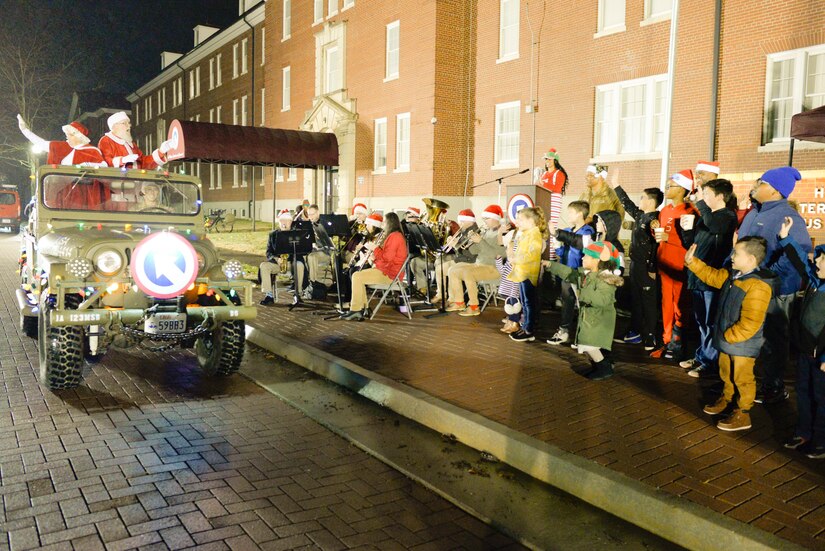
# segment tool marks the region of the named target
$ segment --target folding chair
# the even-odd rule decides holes
[[[497,296],[500,277],[499,278],[488,280],[482,280],[477,282],[478,286],[483,292],[485,297],[483,302],[480,307],[480,311],[483,312],[492,298],[494,302],[495,306],[497,306]]]
[[[389,284],[368,284],[367,288],[373,290],[368,301],[368,306],[379,291],[383,291],[381,298],[375,309],[371,311],[370,319],[374,318],[381,306],[386,300],[389,293],[393,291],[398,291],[401,295],[403,303],[406,308],[406,314],[409,319],[412,319],[412,309],[404,280],[408,264],[411,258],[409,255],[405,260],[399,271]]]

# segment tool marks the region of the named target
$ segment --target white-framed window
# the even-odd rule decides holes
[[[276,167],[275,174],[276,174],[275,179],[276,182],[283,182],[284,180],[283,167]]]
[[[324,0],[314,0],[313,9],[313,24],[319,23],[319,22],[323,21],[323,16]]]
[[[241,99],[241,125],[247,125],[248,98],[245,94]]]
[[[157,93],[158,113],[159,115],[165,113],[166,109],[166,87],[160,89]]]
[[[139,122],[141,120],[140,117],[140,107],[139,103],[135,103],[134,108],[134,115],[135,119],[134,120]]]
[[[671,16],[672,0],[645,0],[645,20],[658,20],[668,18]]]
[[[241,74],[246,74],[248,69],[248,63],[247,59],[248,49],[248,39],[244,38],[241,42]]]
[[[626,30],[625,20],[626,6],[626,0],[599,0],[598,5],[598,13],[597,36],[602,35],[611,34],[617,32],[622,32]]]
[[[515,101],[495,105],[495,132],[494,167],[518,167],[519,159],[520,135],[520,115],[521,101]]]
[[[282,68],[282,111],[286,111],[290,110],[291,102],[291,66],[286,67]]]
[[[499,57],[498,62],[508,61],[519,57],[519,23],[520,13],[519,0],[500,0],[500,21],[499,44]]]
[[[649,77],[596,86],[596,103],[594,127],[594,156],[642,154],[660,152],[662,147],[664,122],[664,108],[667,97],[666,75],[657,75]]]
[[[265,65],[266,47],[266,29],[264,25],[261,28],[261,60],[260,65],[263,66]],[[254,174],[253,177],[254,179]]]
[[[768,55],[767,60],[763,143],[786,141],[790,139],[790,123],[792,115],[825,105],[825,44],[818,46]]]
[[[265,125],[265,94],[266,90],[265,87],[262,87],[261,90],[260,108],[261,116],[260,125],[263,126]]]
[[[291,0],[283,0],[282,15],[282,41],[289,39],[291,36]]]
[[[355,0],[343,0],[343,4],[342,11],[343,11],[350,8],[354,6],[355,2]]]
[[[338,90],[342,88],[342,72],[341,55],[340,50],[337,44],[333,43],[325,47],[324,52],[324,93],[329,93]]]
[[[328,17],[330,17],[337,14],[338,12],[338,0],[328,0]]]
[[[386,173],[387,161],[387,117],[375,119],[374,124],[374,173]]]
[[[214,108],[210,108],[209,113],[209,121],[210,123],[214,123],[215,121],[215,110]]]
[[[241,187],[243,188],[248,187],[249,173],[249,168],[251,167],[246,166],[242,166],[241,169]]]
[[[219,124],[222,123],[222,107],[223,106],[219,105],[215,107],[216,112],[215,110],[216,115],[215,122]]]
[[[233,182],[232,187],[234,188],[238,188],[239,186],[240,176],[240,166],[238,165],[233,165]]]
[[[152,117],[152,100],[151,95],[144,100],[144,121],[149,121]]]
[[[222,82],[222,68],[221,70],[222,65],[221,60],[222,62],[222,54],[217,54],[216,58],[216,82],[215,87],[221,86]]]
[[[216,170],[216,166],[214,163],[210,163],[209,166],[209,189],[211,190],[215,189],[215,184],[216,180],[215,175]]]
[[[191,99],[200,96],[200,67],[198,66],[189,72],[189,98]]]
[[[209,63],[209,90],[213,90],[215,86],[215,58],[210,58]]]
[[[239,44],[235,43],[232,48],[233,54],[233,79],[238,77],[239,73]]]
[[[239,123],[239,100],[237,99],[233,99],[232,103],[233,119],[233,125],[238,125]]]
[[[405,172],[410,170],[410,113],[403,113],[396,116],[396,172]]]
[[[216,164],[216,176],[215,189],[222,189],[222,183],[223,165],[218,164],[217,166]]]
[[[287,177],[288,181],[297,181],[297,168],[293,167],[289,167],[287,173]]]
[[[387,25],[386,30],[386,58],[385,81],[396,79],[399,77],[400,47],[400,21],[397,20]]]

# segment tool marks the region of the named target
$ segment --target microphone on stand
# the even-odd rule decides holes
[[[527,168],[522,170],[517,174],[523,174],[529,172],[530,170],[531,169]]]

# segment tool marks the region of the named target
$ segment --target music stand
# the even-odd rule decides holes
[[[335,281],[337,301],[337,309],[312,313],[318,315],[331,315],[324,320],[332,319],[336,319],[344,313],[342,298],[340,288],[340,282],[343,275],[342,270],[341,255],[348,242],[342,238],[348,237],[350,230],[349,221],[346,215],[342,214],[320,214],[319,223],[325,230],[329,237],[339,237],[337,248],[332,241],[325,245],[330,246],[330,255],[335,275]]]
[[[439,248],[438,241],[430,228],[420,224],[408,224],[407,228],[409,241],[414,242],[421,253],[425,261],[425,266],[426,280],[425,284],[426,294],[425,303],[430,307],[422,308],[415,311],[429,311],[433,310],[430,294],[430,289],[429,278],[430,272],[428,256],[429,252],[435,253]],[[412,279],[408,277],[408,283]]]
[[[275,255],[291,254],[293,259],[293,263],[292,267],[295,292],[292,303],[289,307],[289,312],[299,306],[309,306],[302,302],[299,289],[303,286],[299,282],[297,266],[299,255],[305,255],[312,251],[312,246],[314,242],[314,234],[311,229],[307,230],[303,229],[278,231],[276,235],[275,250]]]

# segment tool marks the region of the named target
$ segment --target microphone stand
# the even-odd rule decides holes
[[[530,169],[523,169],[523,170],[504,176],[487,181],[473,186],[471,189],[473,189],[487,185],[496,181],[498,185],[498,199],[497,203],[500,207],[501,203],[501,196],[502,186],[503,180],[519,175],[524,174],[530,171]]]

